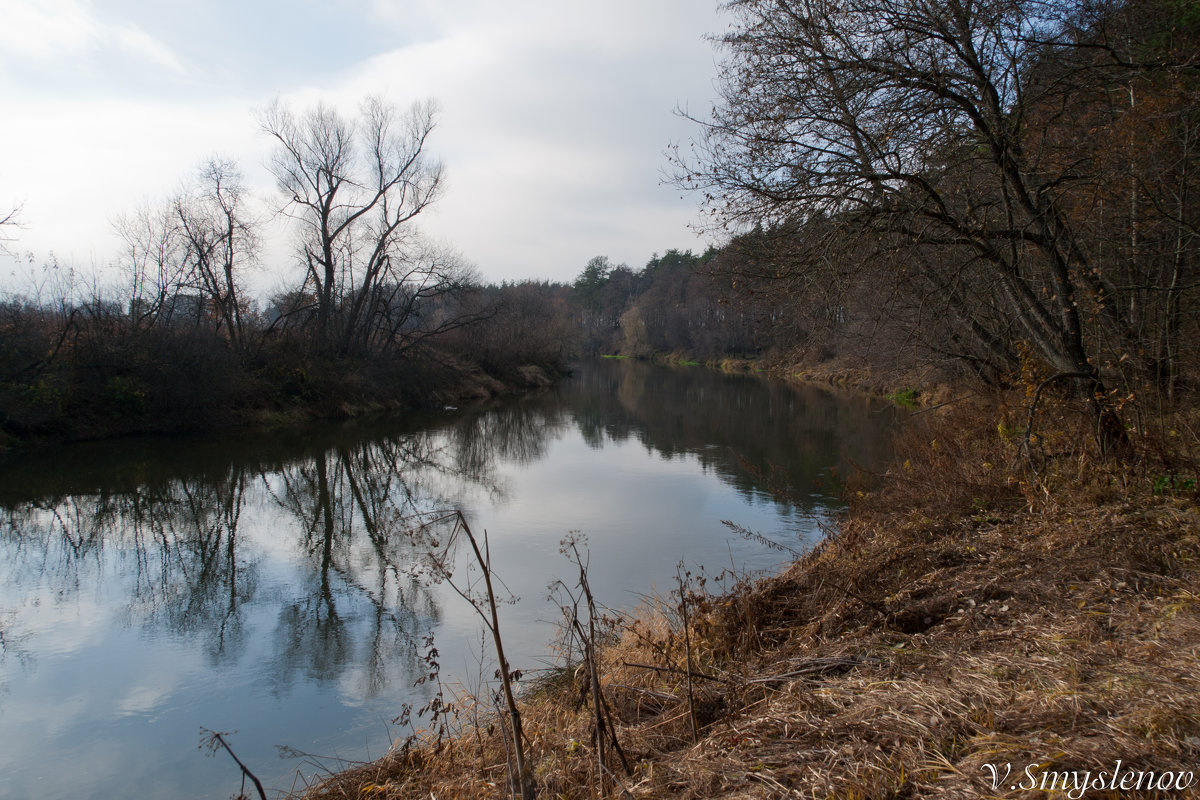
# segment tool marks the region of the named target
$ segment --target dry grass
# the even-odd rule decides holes
[[[879,492],[858,492],[839,532],[780,576],[695,601],[692,640],[694,680],[699,741],[692,741],[684,675],[629,664],[684,668],[679,616],[669,602],[650,607],[618,628],[619,641],[604,652],[605,685],[634,774],[598,775],[588,712],[569,678],[526,698],[524,714],[541,797],[769,798],[1080,797],[1079,792],[1030,790],[1025,768],[1040,777],[1051,771],[1122,772],[1196,770],[1200,763],[1200,514],[1196,492],[1197,414],[1161,420],[1154,436],[1135,430],[1123,462],[1100,462],[1091,451],[1089,429],[1068,410],[1048,409],[1039,421],[1040,471],[1035,475],[1020,452],[1017,413],[995,405],[927,413],[908,433],[897,465]],[[468,726],[449,743],[411,747],[310,789],[307,798],[480,798],[506,795],[504,747],[494,716],[476,730]],[[1084,797],[1197,797],[1195,783],[1187,791],[1089,789]],[[988,766],[1012,765],[1011,777],[994,791]]]

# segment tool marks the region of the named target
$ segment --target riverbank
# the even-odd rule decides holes
[[[883,368],[860,359],[802,360],[786,357],[740,357],[702,358],[687,353],[674,352],[653,354],[648,360],[674,366],[702,366],[732,373],[758,373],[782,380],[823,385],[891,399],[901,405],[911,407],[938,405],[952,400],[956,395],[954,382],[935,368],[902,367]],[[626,355],[605,355],[604,358],[634,358]]]
[[[133,435],[197,433],[297,425],[314,421],[359,418],[464,405],[548,387],[567,372],[560,366],[520,363],[482,364],[451,353],[432,351],[404,359],[291,359],[253,365],[220,358],[218,365],[147,359],[136,371],[63,371],[30,387],[13,384],[0,387],[0,451]]]
[[[1101,461],[1092,450],[1086,419],[1067,408],[1045,410],[1028,450],[1015,403],[971,401],[925,413],[906,433],[895,465],[877,489],[849,489],[850,509],[838,529],[779,577],[740,584],[719,596],[689,591],[687,638],[676,598],[664,598],[609,628],[610,643],[601,656],[601,684],[629,770],[612,750],[598,775],[590,697],[566,672],[522,701],[528,753],[543,797],[1041,797],[1045,795],[1103,797],[1181,797],[1195,791],[1200,745],[1200,515],[1197,492],[1200,412],[1182,413],[1130,431],[1134,446],[1122,461]],[[493,715],[465,703],[448,741],[422,734],[380,761],[344,772],[310,788],[306,798],[393,797],[501,797],[506,793],[504,729]]]

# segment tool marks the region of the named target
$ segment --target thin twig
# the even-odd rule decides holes
[[[208,731],[209,737],[209,745],[210,749],[215,749],[214,744],[218,744],[225,749],[225,750],[240,768],[243,774],[243,778],[248,777],[254,784],[261,800],[267,800],[265,790],[261,782],[254,774],[238,757],[229,745],[224,739],[222,733],[217,731]]]
[[[910,417],[915,416],[935,410],[959,401],[973,397],[978,396],[978,392],[972,392],[916,411],[910,412]]]
[[[608,774],[615,784],[620,790],[624,796],[630,798],[630,800],[634,800],[633,796],[617,776],[602,763],[601,764],[601,769]]]
[[[687,697],[689,709],[689,721],[693,743],[698,742],[698,734],[692,678],[692,655],[690,638],[686,587],[682,576],[677,570],[677,579],[679,587],[680,606],[685,646]]]
[[[512,677],[508,662],[505,656],[499,624],[497,606],[493,587],[489,545],[485,531],[482,551],[461,510],[455,512],[457,524],[467,537],[477,562],[481,568],[485,585],[488,614],[472,601],[472,606],[484,620],[492,635],[498,661],[502,688],[512,726],[512,736],[519,783],[523,800],[534,800],[535,794],[534,779],[525,759],[521,716],[512,688]],[[451,586],[466,598],[464,593],[450,581]]]

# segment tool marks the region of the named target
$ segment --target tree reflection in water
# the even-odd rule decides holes
[[[432,434],[420,433],[399,437],[390,437],[352,447],[339,445],[305,461],[296,462],[264,480],[272,500],[293,519],[300,536],[300,551],[305,555],[304,590],[280,606],[275,670],[277,684],[289,684],[292,673],[302,669],[308,678],[335,680],[350,662],[361,665],[364,675],[363,696],[372,697],[385,687],[386,666],[405,665],[405,674],[417,674],[420,636],[442,616],[422,567],[426,533],[414,531],[405,521],[412,515],[453,501],[432,488],[430,478],[454,469],[444,446]],[[357,642],[339,603],[365,607],[366,629]]]
[[[336,681],[354,664],[359,692],[370,698],[386,688],[389,675],[417,675],[423,638],[442,618],[425,557],[437,529],[407,524],[414,514],[455,506],[468,488],[496,497],[504,494],[492,477],[497,458],[530,459],[542,454],[547,436],[561,432],[562,415],[528,407],[465,416],[446,429],[335,440],[276,460],[237,458],[223,470],[121,486],[102,484],[86,491],[7,503],[0,538],[9,596],[30,594],[59,599],[100,592],[121,597],[124,622],[201,640],[213,666],[238,657],[247,634],[243,609],[256,603],[277,605],[271,679],[274,692],[285,693],[295,680]],[[262,597],[262,572],[280,546],[289,554],[283,560],[300,565],[298,577],[283,588],[273,576],[271,597]],[[0,616],[0,655],[16,651],[19,610]],[[248,503],[260,521],[252,536],[241,535],[242,520]]]
[[[39,592],[59,599],[107,584],[108,596],[123,596],[125,622],[201,640],[213,665],[238,656],[247,636],[244,609],[250,603],[274,603],[278,608],[271,673],[275,691],[284,691],[299,674],[322,682],[340,679],[349,664],[359,665],[364,696],[374,696],[386,686],[389,665],[403,665],[402,674],[416,674],[423,635],[442,618],[423,559],[430,530],[415,532],[406,520],[421,512],[459,507],[468,491],[501,500],[507,491],[495,474],[498,461],[526,464],[544,457],[547,445],[573,426],[595,449],[636,436],[646,448],[669,458],[690,452],[749,497],[762,492],[761,479],[746,471],[743,459],[765,469],[788,462],[786,487],[803,507],[833,457],[845,463],[846,437],[861,438],[861,452],[881,449],[879,432],[838,418],[857,410],[818,391],[767,383],[750,392],[730,392],[720,374],[623,364],[584,372],[555,393],[459,416],[443,426],[403,433],[331,428],[312,441],[282,444],[271,438],[200,454],[195,463],[182,462],[171,443],[134,450],[135,458],[116,456],[112,469],[77,486],[57,479],[64,466],[56,460],[35,467],[24,485],[0,490],[5,516],[0,535],[7,593]],[[298,579],[262,598],[263,560],[282,547],[301,568]],[[17,652],[21,626],[19,609],[0,610],[0,657]],[[247,504],[255,508],[255,531],[247,537],[240,529]],[[44,486],[65,483],[71,491],[42,492]]]
[[[432,685],[412,686],[426,671],[427,636],[437,630],[443,659],[475,637],[430,569],[429,556],[444,553],[449,531],[411,522],[429,511],[459,509],[506,539],[494,548],[502,576],[528,598],[556,576],[558,540],[573,527],[597,532],[596,573],[613,581],[604,591],[641,591],[658,579],[655,564],[676,564],[681,550],[706,547],[705,514],[748,515],[774,528],[769,533],[803,548],[810,514],[817,518],[836,504],[828,468],[882,463],[889,420],[864,400],[707,371],[620,362],[587,367],[557,390],[404,428],[363,422],[239,436],[236,440],[142,440],[82,445],[0,461],[0,746],[0,768],[24,787],[50,785],[39,754],[48,746],[89,755],[120,773],[88,790],[104,794],[179,747],[162,741],[186,719],[229,728],[262,720],[261,748],[296,743],[291,725],[341,727],[338,735],[357,735],[363,709],[379,717],[428,700]],[[505,618],[516,648],[532,652],[545,642],[544,612],[517,606]],[[772,468],[796,506],[770,498],[763,478]],[[90,670],[115,696],[95,699],[82,678]],[[94,732],[109,732],[128,758],[113,758]],[[192,769],[193,744],[168,767],[175,775]],[[201,779],[156,795],[193,794]],[[724,538],[711,539],[716,549],[733,557]],[[120,723],[136,713],[138,734]]]
[[[47,594],[59,602],[71,596],[98,594],[103,580],[120,575],[126,624],[165,627],[181,633],[201,636],[213,663],[238,648],[243,633],[241,607],[256,594],[256,559],[244,553],[238,534],[240,516],[245,504],[247,480],[243,467],[235,465],[219,480],[177,480],[120,490],[52,497],[8,506],[0,536],[9,584],[35,594]]]

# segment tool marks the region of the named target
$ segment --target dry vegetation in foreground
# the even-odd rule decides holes
[[[589,698],[567,672],[527,693],[521,705],[540,798],[753,798],[1080,797],[1080,792],[1019,788],[1052,771],[1122,772],[1200,770],[1200,511],[1197,491],[1200,415],[1175,416],[1150,430],[1134,430],[1132,451],[1118,463],[1097,460],[1081,418],[1062,409],[1041,415],[1036,473],[1021,452],[1024,411],[957,405],[921,415],[901,443],[899,459],[879,491],[856,493],[841,529],[779,577],[738,586],[722,596],[690,596],[692,703],[689,707],[685,648],[677,605],[668,599],[611,628],[612,643],[602,653],[603,688],[632,769],[627,775],[613,756],[601,771],[596,762]],[[464,706],[455,737],[439,742],[428,736],[378,761],[330,777],[306,793],[306,798],[497,798],[508,794],[502,726],[495,713],[477,717]],[[1195,797],[1196,783],[1184,791],[1088,789],[1086,797]],[[1010,778],[994,791],[989,768],[1013,765]]]

